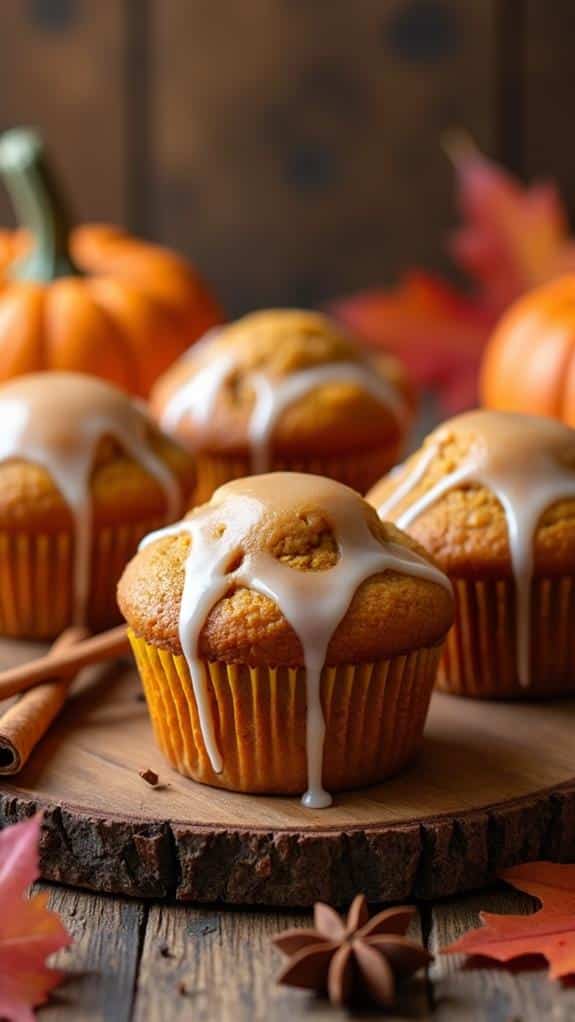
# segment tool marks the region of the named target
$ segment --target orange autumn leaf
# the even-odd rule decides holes
[[[442,954],[463,953],[467,955],[486,957],[505,964],[521,957],[537,955],[545,957],[549,965],[549,978],[561,978],[575,974],[575,865],[564,865],[547,862],[534,862],[510,868],[501,874],[501,878],[518,889],[537,898],[543,906],[532,915],[502,915],[490,913],[480,913],[482,926],[467,933],[454,943],[442,949]]]
[[[34,1017],[33,1008],[45,1002],[49,991],[61,981],[62,974],[45,966],[48,956],[71,943],[71,938],[56,915],[46,907],[47,895],[42,893],[26,899],[25,893],[30,884],[38,877],[38,848],[42,818],[40,813],[27,821],[11,826],[0,832],[0,1018],[15,1022],[32,1022]]]

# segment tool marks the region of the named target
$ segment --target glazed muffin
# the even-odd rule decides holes
[[[383,517],[403,527],[431,553],[453,582],[456,602],[455,626],[448,638],[439,673],[439,688],[458,694],[483,698],[512,698],[554,695],[575,691],[575,430],[549,419],[499,412],[475,411],[446,422],[428,437],[422,449],[375,487],[367,497]]]
[[[277,473],[230,482],[216,491],[210,502],[190,513],[183,521],[148,538],[125,571],[119,585],[119,604],[125,617],[159,746],[176,770],[201,782],[243,792],[303,793],[306,805],[318,809],[330,803],[328,792],[377,782],[399,770],[419,748],[442,643],[453,618],[450,583],[412,541],[390,525],[382,524],[371,507],[354,491],[332,480],[301,474]]]
[[[340,326],[318,313],[289,310],[273,310],[254,313],[209,334],[159,380],[151,395],[151,408],[162,428],[182,441],[198,454],[198,500],[208,500],[215,488],[228,480],[271,470],[300,471],[326,475],[364,492],[397,461],[409,422],[413,400],[401,365],[391,357],[370,364]]]
[[[118,576],[148,530],[178,518],[188,506],[196,483],[193,457],[159,432],[141,404],[102,380],[76,373],[47,372],[18,378],[0,386],[0,629],[1,635],[42,639],[55,636],[71,623],[84,624],[97,631],[118,621],[115,593]]]

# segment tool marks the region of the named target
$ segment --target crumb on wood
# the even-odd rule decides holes
[[[187,996],[188,990],[186,984],[183,980],[178,983],[178,993],[183,996]]]
[[[139,770],[139,776],[148,784],[153,787],[157,786],[159,781],[159,777],[157,773],[153,770],[149,768]]]

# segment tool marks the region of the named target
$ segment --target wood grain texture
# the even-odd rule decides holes
[[[171,1022],[186,1022],[191,1017],[197,1022],[266,1022],[286,1022],[311,1016],[318,1022],[350,1018],[348,1012],[331,1007],[327,1001],[304,992],[277,986],[275,980],[283,958],[271,945],[271,938],[287,927],[311,925],[311,915],[214,911],[170,906],[154,905],[150,909],[145,941],[143,946],[134,1015],[135,1022],[164,1022],[168,1008]],[[395,1013],[370,1013],[370,1018],[426,1018],[429,1005],[424,979],[421,975],[401,993]],[[417,917],[409,931],[413,939],[421,939],[420,921]]]
[[[57,965],[70,972],[70,979],[56,991],[50,1005],[41,1012],[48,1022],[74,1022],[79,1018],[97,1022],[183,1022],[191,1019],[208,1022],[285,1022],[312,1018],[322,1021],[361,1017],[394,1022],[416,1018],[456,1022],[565,1022],[575,1017],[575,991],[547,981],[543,970],[518,972],[490,967],[468,971],[460,957],[437,957],[430,970],[405,989],[393,1013],[346,1014],[331,1008],[324,1000],[274,984],[282,957],[271,947],[270,938],[286,926],[309,926],[310,914],[234,911],[163,904],[146,905],[52,887],[49,901],[76,938],[73,947],[57,956]],[[423,907],[423,920],[416,918],[410,935],[420,940],[424,930],[429,948],[434,954],[478,922],[479,909],[498,912],[528,912],[534,908],[533,900],[509,890],[492,891]]]
[[[2,5],[0,39],[0,130],[23,123],[37,125],[44,134],[70,197],[71,206],[78,218],[123,223],[126,216],[128,180],[125,71],[128,41],[126,29],[125,2],[78,0],[56,3],[45,0],[12,0]],[[7,201],[2,192],[0,210],[0,223],[11,222]]]
[[[177,0],[157,0],[151,6],[151,147],[154,154],[152,220],[157,233],[196,257],[232,310],[277,303],[305,304],[389,278],[410,264],[442,264],[442,238],[452,215],[452,176],[439,144],[442,132],[455,126],[469,130],[481,145],[491,149],[495,120],[495,0],[386,0],[358,0],[352,7],[344,0],[318,4],[262,0],[234,6],[221,0],[208,4],[184,4]]]
[[[77,892],[51,887],[48,905],[57,912],[74,939],[71,947],[60,952],[54,957],[53,964],[67,973],[67,980],[54,994],[49,1006],[42,1010],[42,1019],[46,1022],[70,1022],[81,1018],[83,1022],[127,1022],[132,1018],[132,1006],[136,979],[147,914],[147,906],[133,901],[105,898],[83,892]],[[40,889],[46,889],[46,885],[36,885]]]
[[[437,956],[429,971],[433,994],[434,1011],[433,1018],[440,1022],[473,1022],[509,1022],[514,1019],[523,1022],[545,1022],[549,1020],[567,1020],[575,1017],[575,991],[563,988],[557,983],[547,981],[543,969],[517,971],[495,965],[472,969],[464,967],[464,956],[440,956],[439,950],[455,940],[469,929],[479,925],[479,911],[521,914],[533,911],[537,904],[535,900],[508,889],[443,903],[433,907],[431,928],[429,938],[429,950]]]
[[[197,785],[169,769],[156,748],[135,672],[126,666],[100,675],[97,670],[85,673],[62,715],[20,774],[0,784],[0,825],[12,822],[41,807],[46,809],[41,866],[46,878],[116,893],[235,903],[307,906],[319,899],[347,904],[359,889],[374,902],[414,897],[431,898],[485,885],[506,865],[540,857],[564,859],[575,854],[575,757],[572,740],[575,699],[543,704],[480,704],[439,695],[433,698],[422,758],[411,768],[383,785],[338,795],[331,809],[315,812],[303,808],[297,799],[240,795]],[[31,655],[30,645],[4,642],[0,644],[0,666]],[[158,774],[161,784],[152,789],[138,773],[148,766]]]

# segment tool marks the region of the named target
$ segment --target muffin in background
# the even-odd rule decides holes
[[[474,411],[452,419],[431,433],[420,451],[374,487],[367,497],[383,518],[393,520],[427,549],[451,579],[455,595],[455,625],[448,638],[439,671],[439,687],[448,692],[480,698],[528,698],[563,694],[575,691],[575,430],[549,419],[502,412]]]
[[[219,485],[234,478],[277,469],[326,475],[364,492],[397,461],[411,420],[413,400],[402,365],[390,356],[369,363],[342,328],[320,313],[291,310],[270,310],[253,313],[206,336],[160,378],[151,394],[151,409],[164,430],[179,439],[197,454],[198,476],[198,501],[207,500]]]
[[[77,373],[46,372],[17,378],[0,387],[0,635],[41,639],[54,637],[70,624],[85,624],[98,631],[119,620],[115,594],[118,577],[148,530],[177,518],[189,504],[196,484],[193,457],[160,432],[147,414],[144,405],[102,380]]]
[[[245,792],[281,794],[305,793],[304,803],[314,809],[329,805],[331,792],[378,782],[401,769],[418,751],[443,641],[453,619],[450,583],[412,540],[381,521],[359,494],[334,481],[303,474],[275,473],[232,482],[218,489],[209,503],[193,510],[183,521],[148,538],[123,574],[118,592],[159,745],[174,768],[199,782]]]

